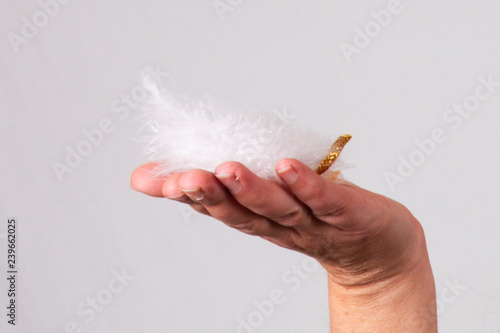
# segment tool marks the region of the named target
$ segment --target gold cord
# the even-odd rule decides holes
[[[332,145],[328,154],[316,169],[315,172],[320,175],[327,171],[332,165],[338,157],[345,146],[353,136],[346,134],[339,137]]]

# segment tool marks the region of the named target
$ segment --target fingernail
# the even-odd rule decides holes
[[[181,194],[169,196],[166,196],[166,198],[171,200],[175,200],[179,199],[185,195],[185,193],[181,193]]]
[[[233,174],[223,174],[217,175],[216,173],[216,176],[226,187],[231,193],[238,193],[241,189],[241,184],[238,178]]]
[[[205,193],[199,188],[193,189],[180,189],[191,199],[195,201],[200,201],[205,197]]]
[[[298,175],[291,165],[289,166],[284,168],[278,171],[277,172],[284,182],[290,185],[294,184],[297,180],[298,179]]]

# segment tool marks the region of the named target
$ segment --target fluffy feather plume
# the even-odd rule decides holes
[[[184,97],[175,96],[167,91],[149,76],[145,76],[143,82],[149,95],[141,107],[147,120],[145,128],[147,133],[145,139],[147,144],[145,153],[149,161],[160,163],[157,172],[163,175],[195,169],[202,169],[213,172],[218,164],[227,161],[239,161],[260,177],[268,179],[279,179],[275,171],[276,162],[284,158],[296,158],[313,169],[317,167],[328,152],[336,136],[326,137],[299,126],[275,114],[254,112],[245,110],[237,110],[210,97],[195,102]],[[339,170],[340,164],[337,160],[331,169]]]

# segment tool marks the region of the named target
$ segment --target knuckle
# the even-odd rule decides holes
[[[288,212],[273,219],[275,221],[279,223],[280,224],[288,226],[294,226],[300,224],[304,219],[305,212],[303,211],[305,210],[300,207],[295,207]]]
[[[325,190],[324,184],[318,183],[319,182],[315,182],[313,183],[309,183],[307,187],[304,188],[302,194],[302,198],[306,201],[310,201],[319,200],[323,198],[324,198]]]
[[[335,220],[344,218],[348,217],[350,210],[352,213],[352,205],[348,204],[351,199],[344,190],[340,188],[333,194],[327,195],[328,200],[318,201],[314,210],[315,215],[321,217],[326,217],[335,218]]]
[[[250,235],[258,235],[259,233],[258,223],[252,222],[247,222],[249,223],[244,223],[236,225],[233,225],[232,227],[240,231]]]
[[[176,178],[172,177],[171,178],[167,178],[164,182],[162,186],[162,195],[165,197],[174,197],[180,194],[178,189],[177,180]]]
[[[304,253],[305,253],[304,249],[289,240],[285,239],[279,239],[267,237],[262,237],[277,245],[290,250],[299,252]]]

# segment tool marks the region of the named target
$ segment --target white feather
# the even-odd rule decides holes
[[[143,83],[149,94],[141,107],[147,120],[145,128],[148,134],[145,138],[147,144],[145,153],[150,161],[160,163],[157,172],[164,175],[174,172],[180,172],[192,169],[202,169],[213,172],[218,165],[226,161],[239,161],[260,177],[268,179],[279,179],[274,169],[278,161],[284,158],[295,158],[312,168],[316,168],[328,152],[331,145],[338,136],[336,132],[332,137],[326,137],[299,126],[274,114],[235,109],[210,97],[195,102],[184,97],[175,96],[167,91],[149,76],[145,76]],[[339,161],[337,160],[332,168],[339,170]]]

